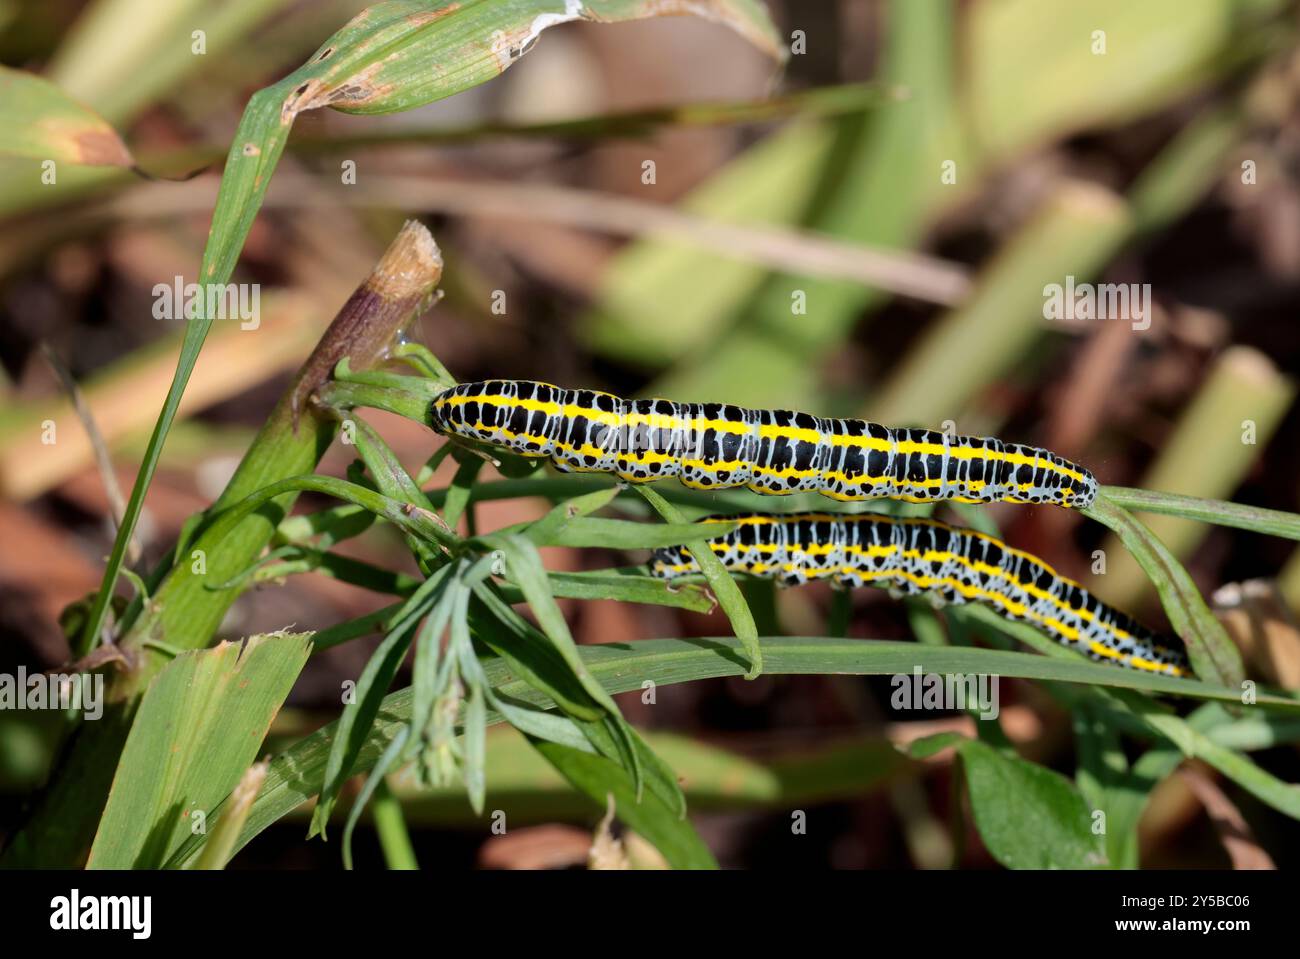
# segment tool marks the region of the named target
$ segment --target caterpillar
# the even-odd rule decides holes
[[[709,517],[703,522],[738,521],[735,530],[708,543],[728,570],[776,580],[785,586],[824,578],[839,586],[881,585],[896,595],[927,595],[939,603],[981,602],[1009,619],[1029,623],[1065,645],[1081,650],[1093,659],[1172,676],[1192,676],[1187,659],[1178,640],[1153,633],[1122,612],[1103,603],[1077,583],[1059,575],[1041,559],[1011,547],[992,536],[926,519],[898,519],[884,516],[798,513],[782,515],[753,514]],[[651,574],[667,580],[699,571],[687,547],[656,549],[650,563]]]
[[[1095,501],[1098,483],[1090,472],[1046,450],[987,438],[959,436],[923,429],[892,429],[859,419],[830,419],[786,410],[758,410],[717,403],[678,403],[660,399],[626,400],[604,392],[565,389],[532,381],[491,380],[457,385],[432,398],[428,423],[438,432],[508,449],[527,457],[548,457],[561,472],[610,472],[633,484],[677,476],[688,488],[711,489],[742,486],[759,493],[777,495],[813,491],[840,501],[891,498],[921,503],[934,501],[1040,503],[1085,509]]]

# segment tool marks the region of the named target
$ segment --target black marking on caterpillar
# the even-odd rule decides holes
[[[1096,499],[1097,482],[1090,472],[1046,450],[979,437],[958,436],[922,429],[892,429],[858,419],[830,419],[784,410],[755,410],[717,403],[677,403],[660,399],[626,400],[604,392],[564,389],[539,382],[494,380],[461,384],[435,396],[430,408],[430,425],[440,432],[508,449],[527,457],[548,457],[560,471],[613,473],[633,484],[677,476],[688,487],[710,489],[743,486],[760,493],[778,495],[815,491],[839,501],[890,498],[916,502],[932,501],[1042,503],[1085,509]]]
[[[840,587],[871,585],[889,588],[895,595],[927,595],[938,604],[980,602],[1007,618],[1029,624],[1093,658],[1149,672],[1178,676],[1193,675],[1179,640],[1155,634],[1124,613],[1105,604],[1031,554],[1013,548],[991,536],[931,520],[819,513],[797,513],[784,515],[753,514],[709,517],[706,521],[738,521],[735,531],[709,541],[710,547],[730,571],[775,579],[784,586],[825,578]],[[668,580],[699,571],[686,547],[656,549],[650,564],[652,574]]]

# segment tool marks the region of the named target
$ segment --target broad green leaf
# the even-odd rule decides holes
[[[1183,752],[1170,745],[1156,744],[1130,766],[1120,739],[1120,729],[1109,721],[1111,710],[1097,710],[1086,703],[1073,711],[1075,738],[1078,756],[1077,785],[1092,810],[1103,814],[1104,840],[1108,863],[1113,869],[1138,869],[1138,827],[1140,816],[1154,787],[1170,775],[1184,759]]]
[[[1107,863],[1101,837],[1092,833],[1092,814],[1082,796],[1067,779],[1044,767],[1016,757],[1010,757],[984,743],[952,733],[943,733],[914,742],[909,750],[914,758],[925,758],[946,747],[954,747],[961,758],[975,824],[986,847],[1003,866],[1016,869],[1093,869]]]
[[[218,805],[232,792],[261,749],[267,730],[310,654],[310,634],[275,633],[253,636],[243,643],[223,643],[210,650],[183,652],[159,673],[144,697],[126,743],[90,855],[90,868],[157,868],[167,861],[202,816],[205,831],[216,826]]]

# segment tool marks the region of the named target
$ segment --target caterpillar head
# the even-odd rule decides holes
[[[451,424],[449,416],[451,409],[448,400],[456,392],[454,387],[435,396],[429,404],[428,415],[428,424],[434,431],[445,434],[449,432]]]

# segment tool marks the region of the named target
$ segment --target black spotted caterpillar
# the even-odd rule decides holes
[[[779,515],[712,516],[704,522],[739,521],[734,531],[708,542],[728,570],[776,580],[786,586],[824,578],[840,586],[880,585],[897,594],[927,595],[939,602],[986,604],[1008,619],[1029,623],[1064,644],[1082,651],[1092,658],[1145,671],[1177,676],[1193,675],[1179,640],[1154,634],[1126,614],[1108,606],[1034,556],[981,533],[925,519],[898,519],[876,515],[796,514]],[[685,546],[655,550],[650,566],[652,574],[667,579],[698,572],[698,567]]]
[[[920,429],[892,429],[862,420],[825,418],[783,410],[753,410],[725,404],[676,403],[660,399],[628,400],[594,390],[568,390],[538,382],[496,380],[459,384],[433,398],[429,424],[440,432],[509,449],[528,457],[549,457],[560,471],[608,472],[635,483],[677,476],[688,487],[707,489],[744,486],[758,493],[781,495],[812,490],[838,500],[892,498],[916,502],[934,501],[1044,503],[1083,509],[1093,504],[1098,483],[1089,471],[1041,448]]]

